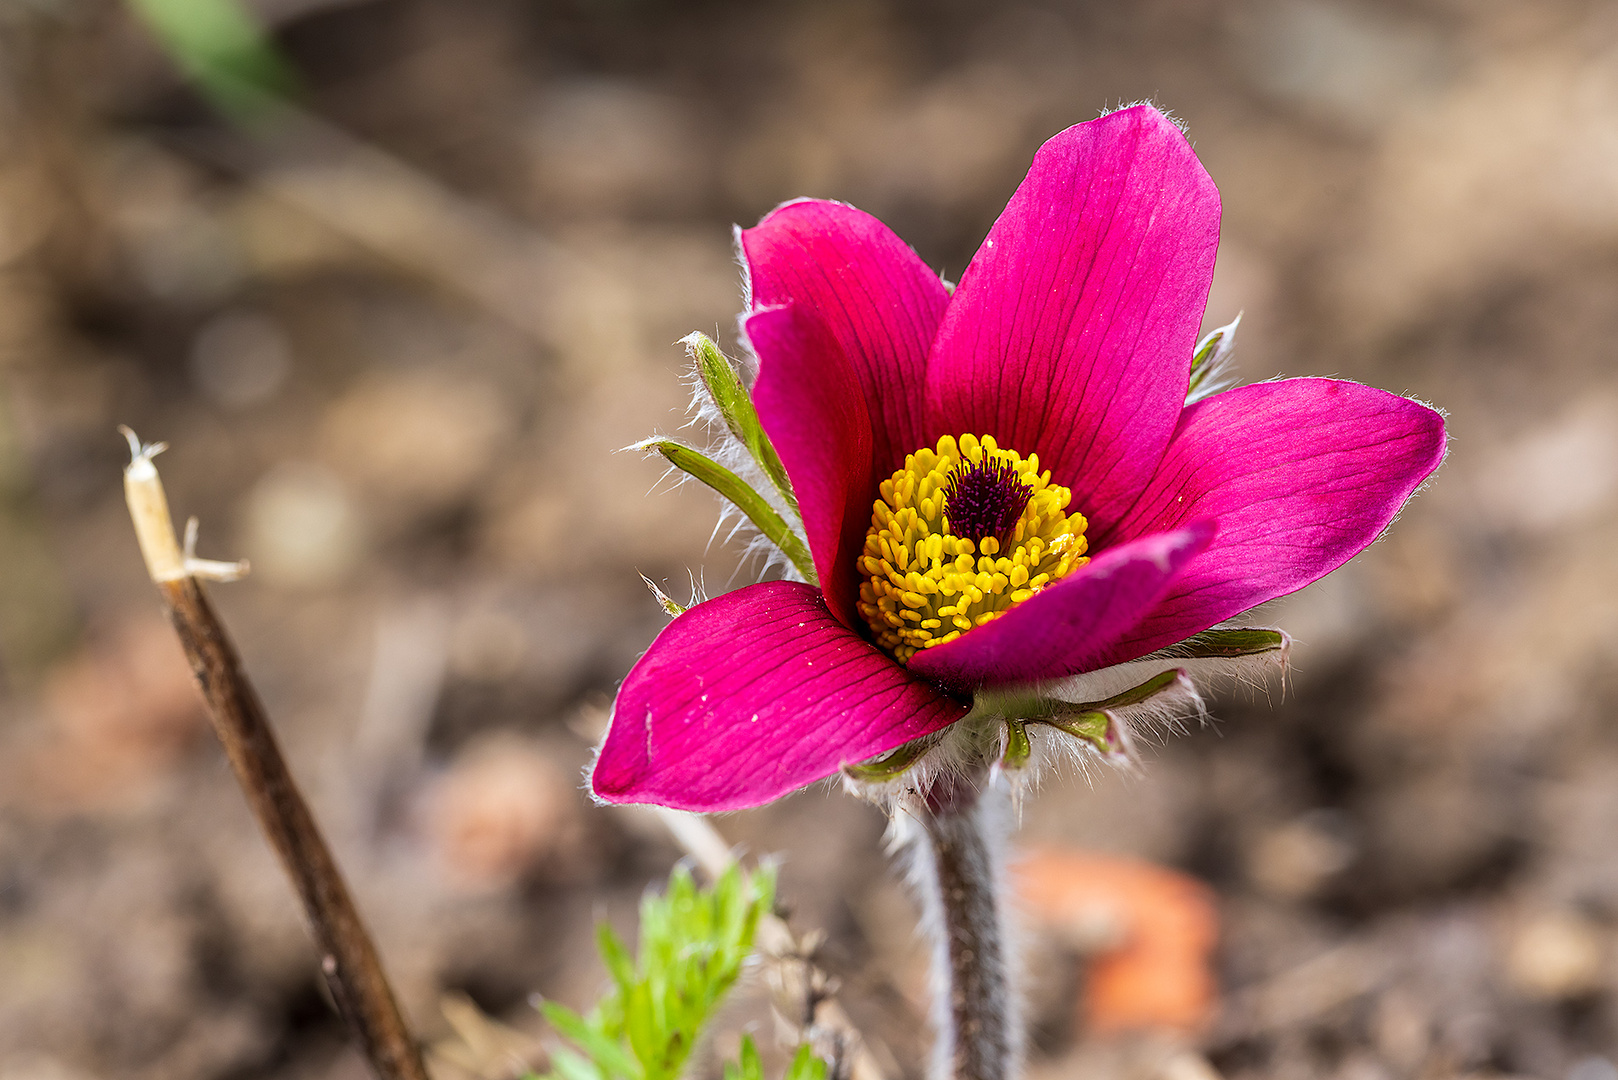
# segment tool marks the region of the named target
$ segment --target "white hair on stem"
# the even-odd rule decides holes
[[[1007,914],[1004,856],[1010,831],[1005,787],[980,770],[975,776],[958,776],[952,780],[969,788],[961,807],[933,814],[918,793],[899,801],[891,818],[887,838],[890,854],[904,854],[905,878],[922,911],[917,930],[930,944],[931,1021],[935,1035],[928,1071],[929,1080],[949,1080],[968,1075],[985,1080],[1006,1080],[1019,1074],[1024,1052],[1019,947]]]

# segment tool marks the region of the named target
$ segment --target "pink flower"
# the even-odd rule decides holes
[[[670,623],[624,681],[591,782],[598,798],[712,811],[757,805],[950,725],[970,712],[975,691],[1033,686],[1141,658],[1324,576],[1374,541],[1445,454],[1443,418],[1420,403],[1348,381],[1310,378],[1246,385],[1186,404],[1190,365],[1215,263],[1220,197],[1179,129],[1154,108],[1138,105],[1068,129],[1048,141],[953,291],[883,224],[846,204],[807,200],[785,204],[740,236],[751,288],[744,329],[760,364],[751,398],[790,478],[820,586],[779,580],[745,587],[692,607]]]

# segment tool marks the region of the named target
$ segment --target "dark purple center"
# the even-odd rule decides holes
[[[1001,460],[986,456],[980,464],[960,464],[949,475],[945,484],[946,499],[944,509],[950,530],[956,536],[969,538],[978,543],[992,535],[1003,545],[1033,494],[1032,489],[1020,480],[1014,468]]]

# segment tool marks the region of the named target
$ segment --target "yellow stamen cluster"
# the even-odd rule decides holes
[[[1065,514],[1072,492],[1050,482],[1050,472],[1040,472],[1037,453],[1026,458],[997,446],[992,436],[941,437],[936,449],[921,449],[907,456],[904,467],[882,483],[859,564],[863,576],[858,610],[872,629],[877,644],[905,664],[920,650],[954,640],[962,633],[987,622],[1088,562],[1085,517]],[[991,535],[978,541],[952,533],[945,511],[947,481],[954,470],[982,464],[986,457],[1010,466],[1032,495],[1004,541]]]

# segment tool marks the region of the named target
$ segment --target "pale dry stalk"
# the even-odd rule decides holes
[[[289,770],[256,691],[243,671],[239,655],[202,589],[199,578],[230,580],[245,571],[245,564],[211,562],[194,558],[195,519],[188,526],[185,548],[177,542],[163,489],[152,459],[163,445],[144,446],[125,428],[133,458],[125,473],[126,497],[148,571],[159,589],[206,703],[213,725],[247,800],[296,889],[321,956],[321,968],[340,1013],[355,1034],[378,1080],[428,1080],[420,1053],[404,1021],[374,945],[362,921],[337,864]]]

